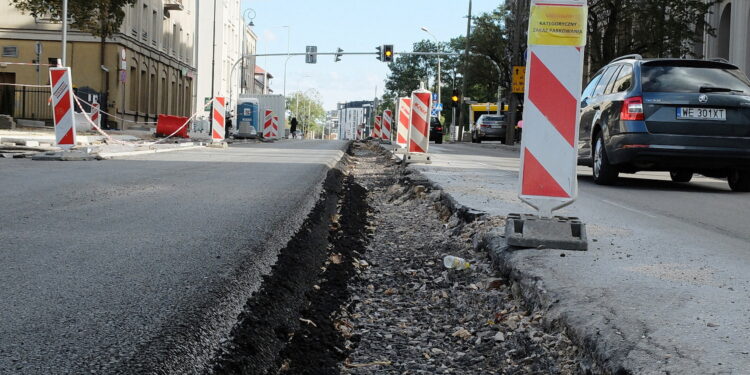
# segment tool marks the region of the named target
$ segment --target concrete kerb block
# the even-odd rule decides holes
[[[55,161],[89,161],[98,159],[96,155],[92,154],[90,149],[85,149],[81,150],[60,151],[40,153],[31,157],[32,160]]]
[[[559,217],[545,218],[534,215],[510,213],[506,220],[505,235],[508,245],[527,248],[545,248],[567,250],[587,250],[588,246],[585,224],[575,217]]]
[[[205,146],[207,147],[214,148],[220,148],[225,149],[229,147],[228,143],[223,141],[221,142],[215,142],[209,143]]]
[[[408,164],[415,163],[431,164],[432,163],[430,154],[426,153],[413,153],[405,152],[404,162]]]

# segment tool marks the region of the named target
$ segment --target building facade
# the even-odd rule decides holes
[[[244,55],[255,53],[257,41],[257,37],[243,19],[240,0],[217,0],[213,1],[199,1],[198,35],[197,44],[198,55],[197,66],[198,71],[197,80],[196,107],[201,117],[208,117],[205,104],[213,96],[224,97],[228,98],[228,110],[232,107],[241,93],[251,91],[254,84],[255,59],[239,59]]]
[[[750,76],[750,0],[725,0],[712,6],[712,12],[707,17],[706,22],[715,29],[715,36],[705,35],[703,46],[703,55],[708,58],[723,58],[736,65]]]
[[[152,126],[159,113],[187,116],[193,112],[196,63],[195,35],[197,15],[196,0],[138,0],[134,5],[125,9],[125,18],[118,33],[101,43],[100,38],[74,30],[69,31],[67,49],[67,65],[71,67],[74,86],[78,88],[88,88],[102,95],[102,108],[116,116],[107,118],[107,124],[120,128]],[[31,63],[38,60],[44,63],[52,62],[61,57],[61,25],[59,21],[37,18],[22,13],[6,1],[0,3],[0,46],[2,50],[0,62]],[[46,102],[48,96],[36,92],[42,89],[19,93],[17,87],[12,102],[12,116],[19,118],[34,118],[50,121],[51,111],[38,101]],[[44,85],[50,82],[44,65],[40,70],[31,65],[0,65],[0,82],[11,82],[15,84]],[[6,86],[4,93],[6,103],[8,91]],[[0,108],[0,112],[7,112],[9,108]]]

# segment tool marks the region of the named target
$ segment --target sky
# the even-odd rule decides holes
[[[256,53],[287,53],[287,42],[291,52],[304,52],[307,45],[316,45],[319,52],[333,52],[340,47],[346,52],[375,52],[375,46],[393,43],[395,51],[411,51],[414,42],[433,38],[420,29],[425,26],[440,42],[465,34],[468,0],[242,0],[243,11],[251,7],[255,12],[253,29],[258,37]],[[387,64],[381,62],[373,55],[344,55],[339,63],[334,63],[334,56],[318,56],[317,64],[306,64],[304,56],[291,57],[287,65],[286,80],[286,93],[316,89],[320,94],[326,110],[335,109],[337,102],[369,100],[382,95],[388,70]],[[283,94],[285,57],[258,57],[257,64],[267,70],[275,77],[270,84],[275,94]],[[501,4],[503,0],[472,0],[472,15],[491,11]]]

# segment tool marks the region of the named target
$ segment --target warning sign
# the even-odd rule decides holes
[[[513,66],[512,83],[512,93],[524,93],[525,89],[525,78],[526,66]]]
[[[535,45],[584,46],[586,41],[587,8],[584,1],[581,5],[568,4],[564,5],[532,5],[529,23],[529,28],[528,45]]]

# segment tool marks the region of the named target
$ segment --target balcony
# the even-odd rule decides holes
[[[180,11],[184,10],[184,7],[182,3],[182,0],[165,0],[164,3],[164,10],[165,12],[174,11]]]

